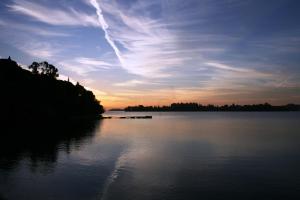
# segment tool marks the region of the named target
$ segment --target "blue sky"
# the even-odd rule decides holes
[[[10,56],[24,66],[29,65],[33,61],[41,61],[46,60],[59,68],[62,80],[67,77],[82,84],[93,91],[106,107],[123,107],[128,105],[145,104],[159,105],[182,101],[193,101],[205,104],[210,103],[218,104],[231,103],[260,103],[269,102],[275,104],[292,103],[300,103],[300,0],[274,0],[270,1],[252,0],[185,0],[47,0],[1,0],[0,5],[0,57]]]

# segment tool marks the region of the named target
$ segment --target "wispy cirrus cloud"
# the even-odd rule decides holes
[[[36,27],[24,26],[20,26],[20,24],[17,28],[17,29],[27,31],[31,33],[32,34],[34,34],[47,37],[67,37],[71,36],[71,34],[63,32],[58,31],[54,31],[45,29],[38,28]]]
[[[112,67],[112,64],[104,61],[100,59],[93,58],[81,57],[77,57],[79,58],[75,58],[75,62],[79,63],[83,65],[95,66],[102,69],[108,69]]]
[[[148,8],[143,3],[140,8],[135,4],[133,9],[127,9],[114,2],[90,0],[90,2],[96,9],[99,17],[99,21],[105,34],[107,40],[115,52],[123,68],[127,70],[130,73],[148,77],[166,77],[171,74],[164,72],[167,68],[177,67],[183,64],[187,60],[191,59],[193,49],[190,49],[189,47],[178,49],[179,45],[176,34],[166,28],[165,25],[158,20],[153,19],[142,14]],[[198,51],[194,51],[195,54]]]
[[[132,80],[130,80],[123,82],[114,83],[114,86],[123,87],[134,87],[139,85],[148,84],[150,83],[147,82],[142,80],[138,80],[134,79]]]
[[[15,47],[27,54],[32,56],[36,58],[43,59],[51,59],[63,50],[59,47],[54,47],[56,46],[47,42],[41,42],[34,40],[31,41],[27,41],[26,43],[22,43],[18,42],[14,44]]]
[[[227,70],[235,72],[239,72],[244,73],[250,72],[254,71],[249,69],[243,68],[238,68],[227,65],[221,63],[213,62],[208,62],[204,64],[206,64],[206,65],[217,68],[218,69]]]
[[[233,66],[215,61],[211,62],[208,62],[204,64],[209,67],[218,71],[218,73],[214,75],[213,79],[210,80],[206,86],[208,88],[217,88],[221,87],[222,88],[226,87],[238,91],[246,88],[247,87],[257,87],[258,84],[262,87],[268,86],[270,83],[275,84],[281,78],[285,76],[283,74],[279,75],[278,73],[261,71],[253,68],[237,66]]]
[[[274,2],[271,6],[266,2],[257,0],[249,1],[209,1],[191,0],[187,1],[177,0],[139,0],[129,1],[107,0],[54,1],[46,0],[39,1],[31,0],[9,0],[7,7],[1,8],[1,16],[0,51],[1,55],[10,55],[16,48],[27,54],[27,60],[45,59],[59,67],[62,73],[75,79],[82,83],[105,92],[97,94],[104,96],[105,101],[129,105],[134,102],[154,104],[175,101],[194,101],[231,102],[235,99],[241,102],[248,98],[254,100],[256,94],[262,99],[274,93],[279,93],[286,89],[290,91],[288,99],[295,88],[299,88],[299,43],[299,26],[293,21],[299,14],[292,10],[289,1]],[[277,16],[278,8],[283,11],[279,17],[286,17],[286,24],[281,18],[279,23],[273,23]],[[254,16],[248,12],[250,7],[258,9]],[[30,61],[21,61],[25,63]]]
[[[205,87],[203,88],[218,93],[217,97],[224,96],[228,99],[231,98],[236,98],[240,101],[245,100],[244,97],[247,96],[250,101],[255,99],[255,98],[260,99],[255,95],[259,94],[261,97],[268,98],[268,95],[279,95],[277,93],[283,92],[285,90],[292,91],[300,87],[299,83],[297,81],[300,75],[283,72],[269,71],[264,71],[248,67],[240,66],[235,66],[218,62],[218,61],[204,63],[210,67],[217,70],[218,72],[213,78],[205,83]],[[263,91],[267,92],[264,95]],[[274,99],[269,100],[274,102]],[[248,103],[249,101],[244,101]]]
[[[91,2],[96,9],[101,19],[99,20],[108,42],[116,54],[123,68],[127,70],[129,73],[141,76],[140,79],[132,79],[122,82],[118,82],[112,85],[122,88],[128,87],[133,88],[149,87],[148,79],[156,78],[165,80],[166,84],[160,85],[165,89],[170,85],[176,93],[189,94],[198,98],[202,96],[218,92],[219,96],[240,93],[248,87],[256,87],[259,85],[263,87],[268,87],[271,83],[274,87],[280,76],[276,71],[261,71],[252,66],[248,67],[243,67],[241,60],[232,60],[230,65],[227,60],[214,61],[214,57],[225,54],[230,49],[230,45],[238,42],[241,38],[235,35],[217,34],[213,32],[198,32],[184,27],[187,23],[186,18],[177,17],[175,21],[161,17],[157,18],[153,17],[148,11],[150,6],[154,6],[163,7],[160,1],[153,1],[150,5],[141,0],[131,6],[124,6],[120,3],[103,0],[103,1],[92,0]],[[193,76],[197,73],[204,73],[208,76],[204,80],[200,79],[199,84],[194,80],[184,81],[189,76]],[[194,85],[194,90],[178,89],[180,84],[186,84]],[[200,25],[206,19],[200,19]],[[172,78],[176,78],[177,82],[173,82]],[[197,19],[188,24],[196,23]],[[199,72],[199,68],[206,70]],[[190,15],[196,14],[191,11]],[[225,89],[230,87],[230,91]],[[159,93],[156,87],[156,93]]]
[[[204,64],[217,69],[231,72],[243,77],[244,76],[248,77],[249,78],[265,78],[269,77],[270,78],[274,78],[278,76],[278,74],[269,72],[263,72],[252,68],[238,67],[225,64],[216,62],[208,62]]]
[[[68,33],[67,33],[55,30],[56,31],[45,28],[42,28],[31,25],[27,25],[15,22],[10,21],[6,21],[0,20],[0,26],[3,26],[3,29],[5,26],[5,29],[18,30],[29,32],[31,34],[33,34],[48,37],[65,37],[72,36]]]
[[[91,0],[90,3],[96,8],[102,28],[105,33],[105,37],[111,46],[120,62],[122,67],[130,73],[145,77],[158,78],[163,78],[175,76],[179,74],[187,68],[196,68],[202,65],[209,61],[206,56],[225,52],[226,50],[223,43],[229,43],[238,39],[237,37],[208,33],[199,34],[182,27],[182,24],[186,24],[187,20],[183,18],[175,18],[175,20],[164,18],[162,13],[160,18],[155,18],[147,11],[156,6],[157,8],[164,9],[166,1],[153,1],[150,3],[143,1],[138,1],[130,6],[105,0],[103,1]],[[204,21],[201,19],[197,19],[192,22]],[[162,10],[164,13],[169,11]]]
[[[58,8],[53,8],[42,5],[35,2],[24,0],[14,0],[12,4],[6,5],[11,11],[25,15],[30,17],[35,20],[52,25],[78,26],[92,26],[97,27],[98,23],[95,15],[90,15],[83,12],[78,11],[73,8],[60,9]]]
[[[83,57],[78,57],[71,60],[68,60],[59,62],[59,66],[60,65],[67,71],[73,72],[80,76],[86,77],[90,72],[94,72],[103,70],[107,70],[111,68],[112,67],[112,63],[108,63],[100,59]]]

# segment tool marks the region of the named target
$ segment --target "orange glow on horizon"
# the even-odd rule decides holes
[[[106,110],[115,109],[122,109],[127,107],[128,106],[135,106],[139,105],[150,106],[168,106],[173,103],[184,103],[193,102],[198,103],[204,105],[212,104],[215,105],[223,105],[228,104],[226,105],[237,104],[243,105],[248,104],[260,104],[269,103],[273,105],[284,105],[290,103],[283,100],[282,101],[278,101],[270,98],[264,101],[263,101],[259,99],[246,99],[248,100],[240,99],[229,98],[223,99],[211,97],[209,98],[200,98],[196,99],[191,97],[190,98],[186,97],[179,98],[161,99],[158,100],[154,98],[152,99],[142,98],[138,98],[118,99],[107,97],[102,96],[102,97],[97,98],[101,100],[101,104],[103,105]]]

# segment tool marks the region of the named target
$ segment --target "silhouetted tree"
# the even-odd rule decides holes
[[[35,62],[34,62],[29,66],[28,67],[31,71],[33,74],[39,74],[39,67],[40,67],[39,63]]]
[[[57,78],[59,76],[58,71],[58,69],[52,65],[47,62],[42,62],[41,64],[40,62],[42,73],[40,74],[45,75],[50,77]]]
[[[54,66],[53,65],[48,63],[49,62],[43,61],[45,62],[36,63],[38,62],[34,62],[27,68],[31,69],[32,73],[34,74],[38,74],[47,76],[53,78],[57,78],[59,76],[58,71],[58,69]]]

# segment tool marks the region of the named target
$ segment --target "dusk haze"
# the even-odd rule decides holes
[[[297,200],[300,196],[300,0],[0,0],[0,200]]]
[[[51,1],[5,0],[0,3],[1,18],[0,23],[0,57],[5,58],[11,56],[22,65],[29,65],[33,60],[42,61],[47,60],[59,68],[61,79],[68,79],[81,83],[93,91],[106,108],[121,108],[131,105],[167,105],[174,102],[196,102],[204,104],[241,104],[268,103],[275,104],[300,103],[300,76],[299,61],[300,43],[299,34],[300,30],[299,13],[300,2],[296,0],[276,0],[272,1],[248,0],[243,1],[235,0],[210,1],[204,0],[105,0]]]

